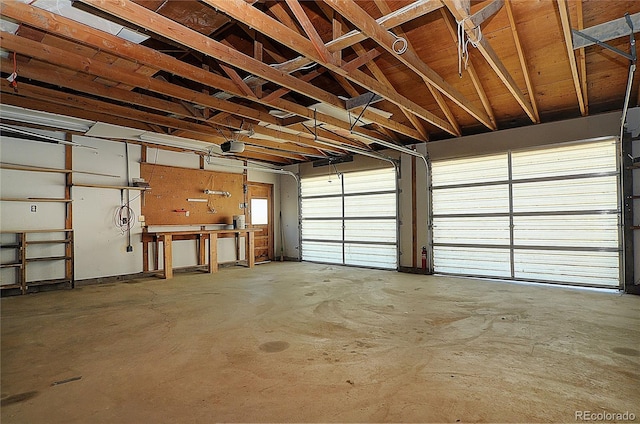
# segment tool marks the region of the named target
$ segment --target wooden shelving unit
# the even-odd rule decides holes
[[[74,237],[73,230],[69,229],[52,229],[46,230],[2,231],[0,234],[14,234],[14,242],[0,244],[1,250],[10,249],[15,251],[14,260],[0,264],[0,268],[15,268],[16,272],[15,283],[11,284],[0,285],[0,289],[4,290],[15,289],[19,289],[22,294],[28,293],[30,287],[34,286],[51,285],[67,283],[73,288],[74,282]],[[30,281],[27,272],[28,264],[35,262],[44,262],[47,261],[65,261],[64,278],[49,279],[37,281]],[[32,245],[54,245],[57,244],[64,244],[64,255],[40,256],[30,256],[28,247]],[[49,239],[29,239],[33,234],[60,234],[61,237]]]

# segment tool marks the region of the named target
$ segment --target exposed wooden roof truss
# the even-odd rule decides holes
[[[373,151],[391,143],[400,146],[620,109],[625,93],[628,61],[593,43],[575,46],[575,29],[601,34],[600,26],[629,14],[635,19],[640,11],[640,2],[629,0],[543,0],[535,2],[524,0],[324,0],[320,1],[170,0],[76,0],[72,6],[92,15],[105,18],[149,39],[137,43],[41,8],[41,2],[0,2],[1,18],[16,30],[1,32],[2,103],[201,142],[213,152],[232,135],[246,143],[246,149],[236,157],[283,165],[356,151]],[[608,30],[608,44],[628,52],[628,38]],[[349,100],[369,95],[377,100],[348,108]],[[460,36],[469,41],[466,57],[460,58]],[[6,78],[17,68],[17,90]],[[635,103],[640,96],[637,80],[632,88]],[[465,66],[459,74],[461,58]]]

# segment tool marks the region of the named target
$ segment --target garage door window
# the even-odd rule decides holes
[[[596,142],[566,145],[542,149],[510,152],[491,156],[433,162],[433,211],[434,265],[435,272],[611,287],[620,285],[620,258],[618,192],[617,149],[615,140],[601,140]]]

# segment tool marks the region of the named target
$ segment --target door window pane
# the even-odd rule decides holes
[[[264,225],[268,224],[268,199],[260,199],[253,198],[251,201],[251,225]]]

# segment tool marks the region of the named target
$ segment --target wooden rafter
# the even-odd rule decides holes
[[[52,113],[83,119],[102,122],[110,124],[148,131],[152,130],[150,125],[136,120],[108,115],[90,110],[78,108],[42,100],[24,97],[16,94],[12,91],[3,93],[1,103],[29,109]]]
[[[192,123],[178,119],[154,114],[146,112],[133,110],[129,107],[121,106],[76,95],[65,93],[52,89],[44,88],[23,82],[20,86],[19,95],[61,105],[70,105],[77,108],[91,110],[105,115],[109,115],[121,118],[125,118],[169,128],[187,130],[204,135],[211,135],[211,127],[204,125]],[[3,93],[10,93],[14,90],[4,78],[1,82],[1,89]]]
[[[424,80],[430,83],[464,110],[489,128],[494,129],[487,114],[463,96],[460,92],[424,63],[411,48],[399,56],[394,50],[393,45],[397,38],[379,26],[372,17],[351,0],[323,0],[329,5],[344,16],[349,18],[361,31],[390,53],[398,60],[407,66]],[[450,132],[454,135],[458,135],[453,127],[449,124]]]
[[[224,64],[220,64],[220,66],[223,70],[247,97],[257,97],[255,93],[251,89],[234,69]]]
[[[317,53],[310,41],[281,23],[273,19],[241,0],[203,0],[213,7],[246,24],[253,27],[267,36],[276,40],[306,57],[321,64],[331,70],[370,91],[380,95],[400,107],[404,108],[450,133],[454,134],[454,130],[449,123],[436,116],[419,105],[385,86],[357,69],[349,72],[343,70],[340,66],[325,62]],[[364,117],[386,127],[383,120],[375,114],[365,112]],[[81,0],[85,2],[94,0]]]
[[[109,87],[102,84],[77,79],[66,73],[60,72],[58,68],[32,62],[21,64],[20,71],[22,77],[48,82],[52,84],[83,92],[90,92],[101,97],[146,107],[151,107],[163,112],[179,116],[189,116],[183,107],[176,103],[133,92],[115,87]],[[108,115],[130,118],[149,123],[191,132],[200,135],[193,138],[199,138],[205,135],[209,137],[214,133],[218,142],[222,142],[209,124],[229,125],[234,129],[240,129],[243,121],[220,118],[216,117],[208,120],[203,117],[196,117],[208,125],[197,125],[162,116],[139,112],[105,103],[93,103],[91,99],[73,100],[73,104],[82,105],[96,111],[101,111]],[[303,139],[288,133],[277,133],[270,129],[254,125],[254,131],[259,135],[274,137],[275,135],[286,143],[287,147],[282,149],[292,149],[302,154],[315,155],[319,154],[317,147],[312,141]],[[33,94],[33,90],[45,93],[41,90],[22,83],[22,94],[30,93],[36,98],[42,98],[52,102],[57,95],[52,91],[48,91],[48,96]],[[72,99],[68,94],[61,94],[59,104],[63,104],[67,100],[72,103]],[[7,59],[2,59],[0,63],[5,67],[11,66],[11,62]],[[303,147],[312,143],[313,147]],[[303,145],[298,147],[294,142]],[[180,135],[177,131],[173,135]]]
[[[477,47],[479,51],[487,61],[496,74],[533,122],[537,121],[531,104],[517,85],[513,78],[488,42],[486,38],[479,39],[476,33],[474,24],[470,21],[468,11],[461,8],[458,2],[451,0],[442,0],[458,22],[464,22],[464,29],[467,36]]]
[[[127,20],[142,27],[153,28],[155,32],[167,38],[183,44],[195,50],[213,57],[232,66],[242,69],[318,101],[344,109],[344,102],[334,95],[312,84],[301,81],[296,78],[218,42],[162,16],[156,14],[141,6],[129,1],[115,2],[104,0],[79,0],[120,18]],[[413,138],[419,139],[420,135],[413,129],[399,124],[394,126],[387,120],[380,119],[377,115],[365,113],[365,117],[395,131],[399,129],[401,133]],[[286,33],[295,35],[293,43],[303,45],[315,55],[315,51],[308,40],[286,27]],[[241,3],[258,14],[264,19],[268,18],[271,23],[276,22],[280,29],[281,24],[246,3]],[[264,24],[250,20],[247,24],[257,29],[262,28]],[[363,132],[363,128],[354,128],[355,132]],[[222,1],[223,6],[232,3],[229,1]],[[233,93],[238,91],[234,84]]]
[[[566,0],[558,0],[557,3],[559,11],[563,34],[573,80],[581,114],[585,117],[586,111],[583,93],[582,92],[582,86],[580,82],[575,55],[573,48],[573,43],[568,6]]]
[[[335,65],[339,65],[332,54],[327,48],[303,9],[298,0],[286,0],[286,2],[303,29],[319,55],[325,63],[330,63]]]
[[[504,0],[505,8],[507,12],[516,48],[525,80],[536,123],[540,123],[540,118],[534,93],[535,93],[530,76],[526,59],[520,40],[516,23],[513,14],[511,0]]]
[[[588,115],[589,113],[589,105],[588,96],[587,79],[586,56],[584,47],[577,49],[577,53],[579,67],[581,87],[582,89],[583,99],[585,107],[585,114]],[[577,10],[578,30],[584,29],[583,8],[582,0],[577,0],[576,6]]]
[[[27,22],[32,25],[67,38],[75,38],[98,49],[102,49],[137,62],[154,64],[158,67],[189,79],[197,81],[203,84],[230,92],[237,96],[242,97],[242,93],[232,81],[198,67],[190,65],[146,47],[128,42],[118,37],[82,25],[60,16],[54,15],[41,9],[26,5],[12,2],[6,3],[0,3],[0,10],[4,15],[12,17],[20,22]],[[264,104],[308,118],[313,118],[313,111],[294,103],[279,99],[276,104],[264,102]],[[322,114],[317,114],[316,118],[321,122],[325,122],[345,129],[349,129],[349,124],[338,120],[332,117],[327,117]],[[403,128],[398,128],[399,132],[403,133]]]
[[[140,87],[165,95],[186,101],[201,104],[217,110],[225,111],[255,120],[278,124],[277,119],[267,113],[261,112],[255,109],[215,98],[196,91],[181,87],[158,79],[127,72],[116,66],[97,61],[89,61],[83,56],[50,46],[45,45],[2,31],[0,38],[5,49],[49,63],[69,69],[80,70],[116,82],[124,82],[129,85]]]

